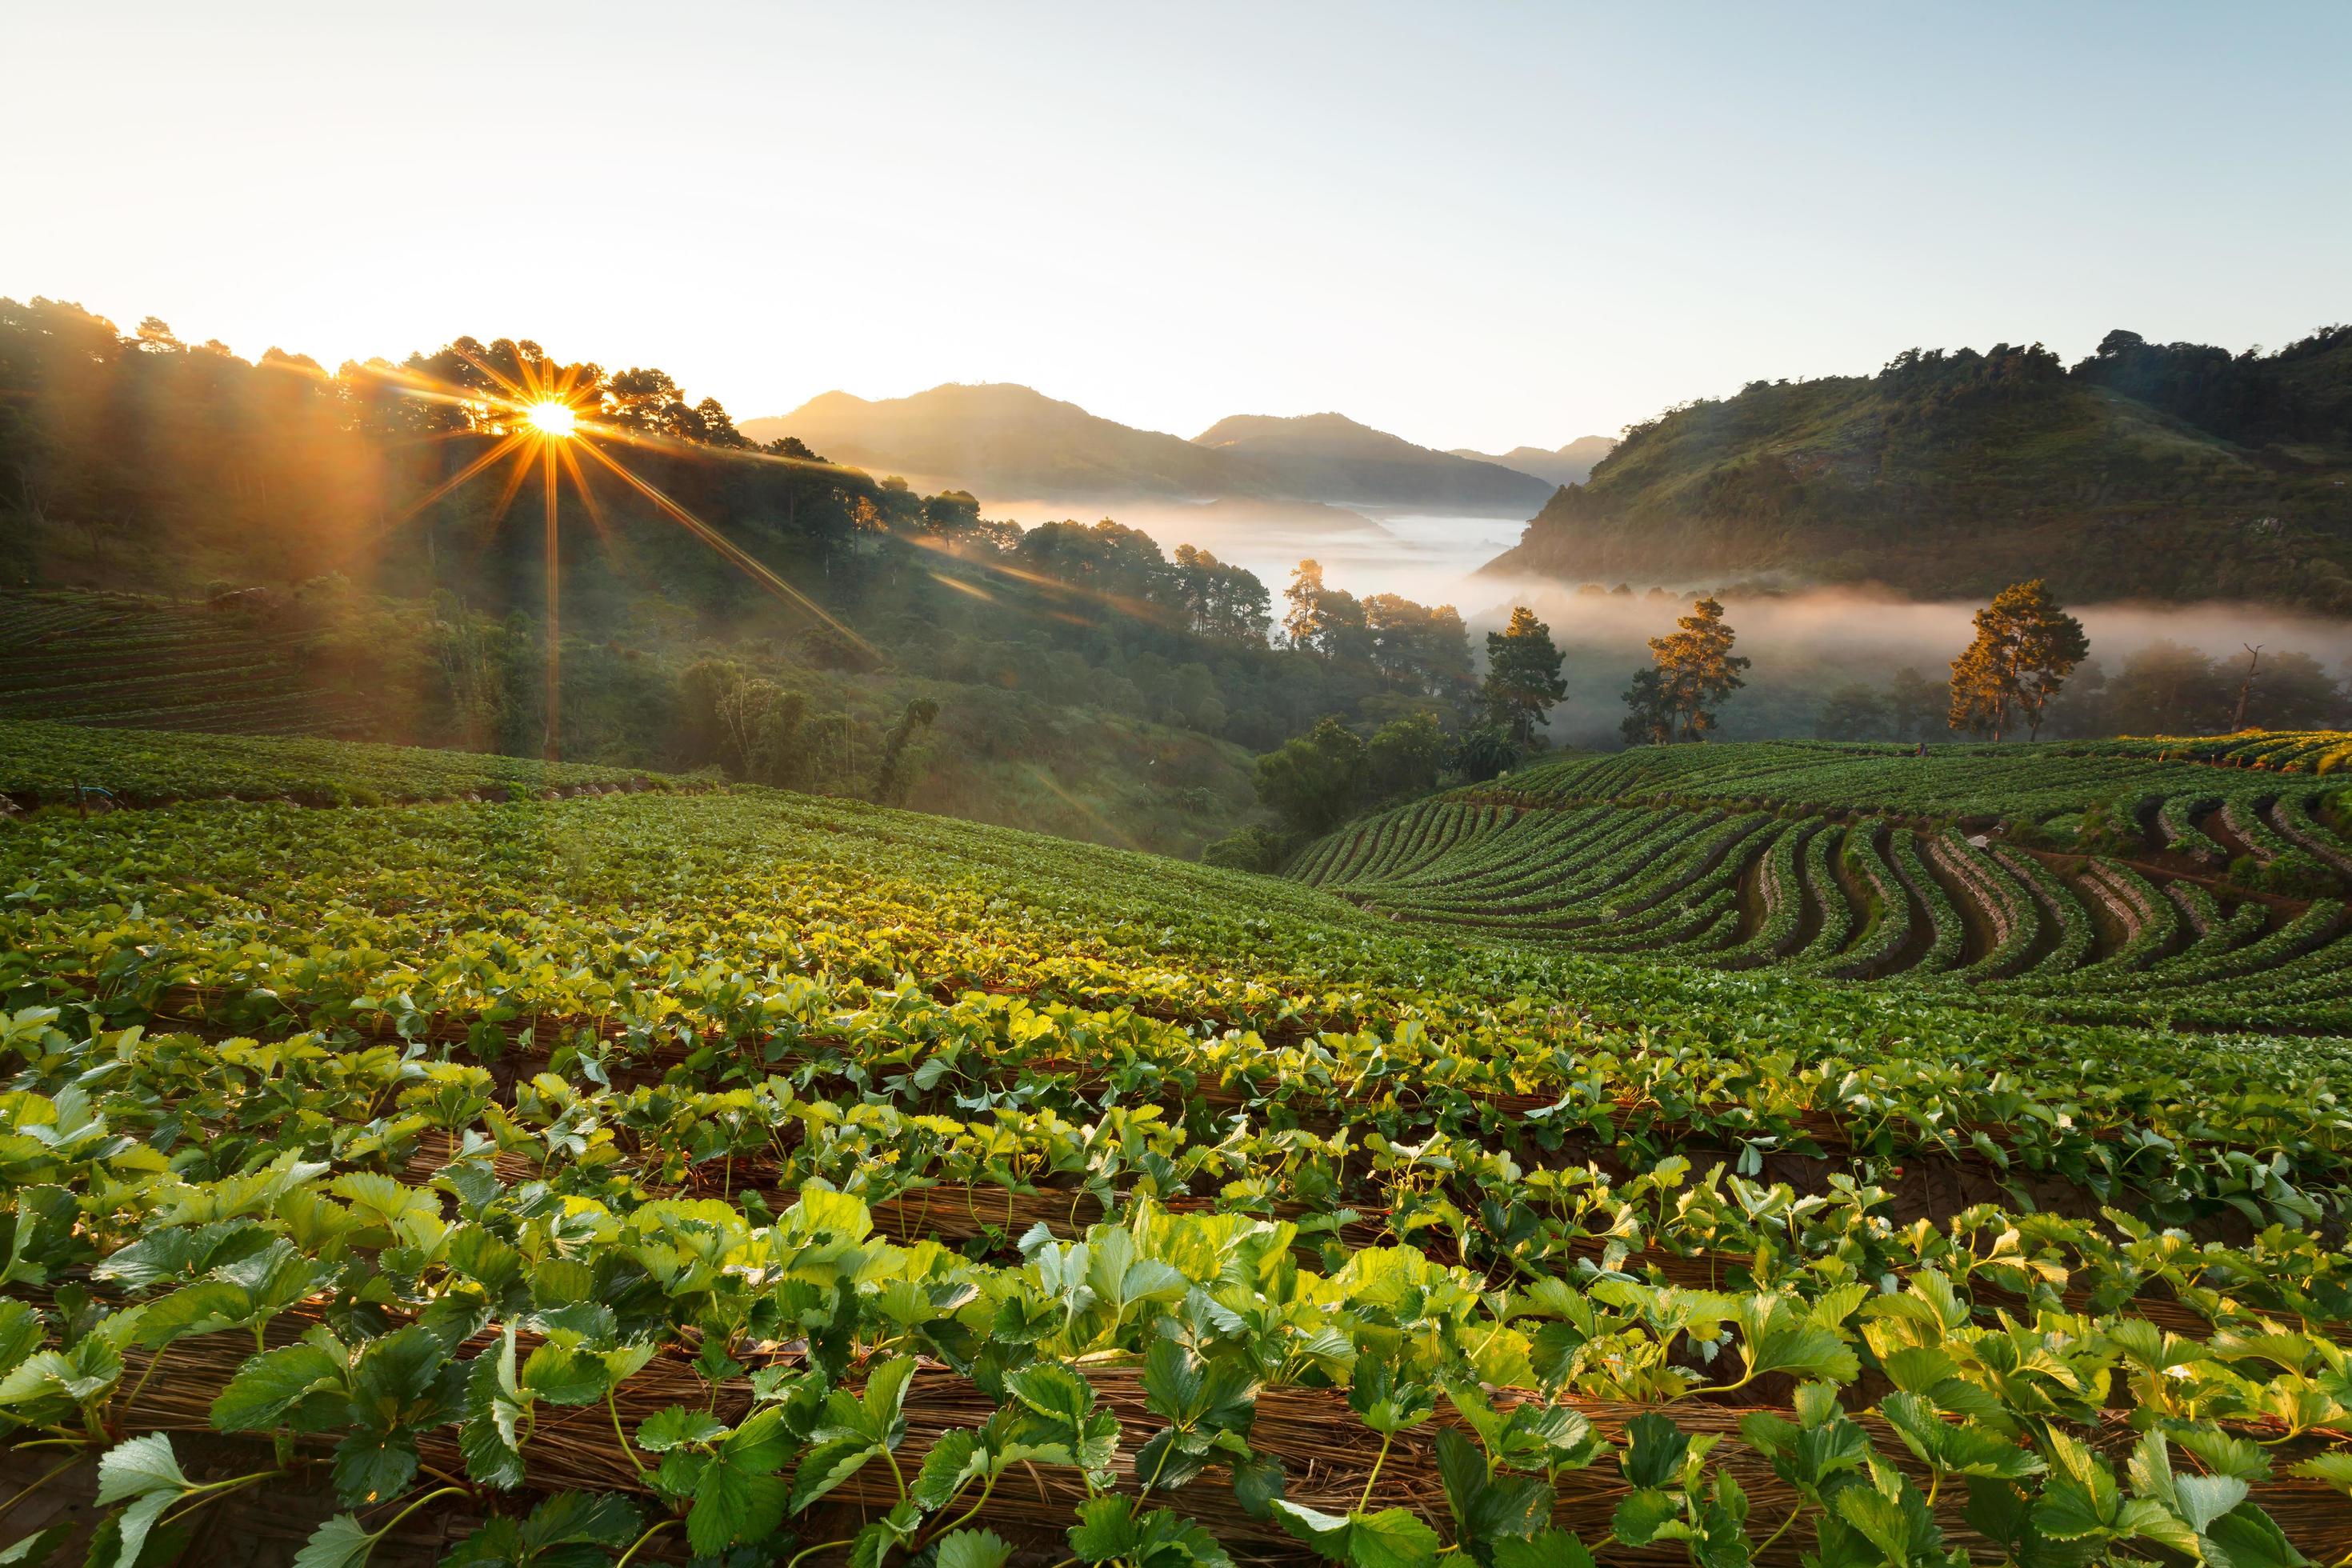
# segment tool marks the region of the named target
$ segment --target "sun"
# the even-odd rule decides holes
[[[550,437],[568,437],[574,433],[577,421],[576,411],[569,405],[554,399],[531,402],[523,410],[524,417],[537,434]]]
[[[408,503],[397,515],[400,521],[415,516],[504,458],[514,459],[491,515],[500,520],[531,469],[538,469],[544,503],[546,589],[544,606],[546,758],[561,760],[561,552],[559,534],[559,475],[567,476],[599,534],[613,542],[604,510],[591,487],[582,459],[590,459],[776,597],[872,653],[870,646],[782,577],[604,449],[607,443],[647,446],[704,458],[713,450],[695,444],[656,439],[597,418],[601,405],[593,390],[574,392],[584,365],[568,369],[517,355],[503,368],[455,343],[452,347],[488,384],[457,384],[418,374],[403,374],[399,385],[408,395],[462,407],[496,430],[499,438],[456,472]],[[458,435],[481,428],[475,423],[446,433]]]

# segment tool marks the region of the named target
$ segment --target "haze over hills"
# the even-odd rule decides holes
[[[837,462],[960,487],[988,497],[1034,498],[1092,504],[1251,500],[1511,517],[1532,515],[1553,489],[1547,481],[1503,467],[1424,447],[1332,414],[1290,418],[1240,416],[1222,421],[1195,439],[1129,427],[1016,384],[948,384],[899,399],[866,400],[844,392],[824,393],[785,416],[746,420],[741,431],[756,442],[791,435]]]
[[[1451,449],[1455,456],[1516,469],[1557,486],[1585,483],[1594,466],[1616,446],[1616,438],[1596,435],[1578,437],[1558,448],[1549,450],[1523,445],[1497,456],[1468,448]]]
[[[2021,577],[2045,575],[2063,597],[2171,600],[2242,598],[2352,614],[2352,329],[2334,327],[2265,356],[2190,344],[2154,344],[2120,331],[2070,371],[2042,346],[1905,353],[1876,374],[1750,384],[1734,397],[1695,403],[1633,429],[1581,485],[1559,490],[1516,546],[1485,569],[1493,575],[1706,586],[1738,577],[1831,584],[1876,582],[1919,599],[1979,595]]]
[[[1402,507],[1438,511],[1508,515],[1541,506],[1554,487],[1532,476],[1492,463],[1420,447],[1332,412],[1293,417],[1241,415],[1223,419],[1194,438],[1194,445],[1243,457],[1272,471],[1292,493],[1346,505]]]
[[[996,495],[1063,497],[1108,501],[1132,499],[1183,500],[1276,495],[1271,476],[1172,435],[1131,428],[1015,384],[948,384],[906,397],[870,401],[842,391],[826,392],[782,417],[746,420],[740,429],[754,442],[792,435],[832,459],[870,469],[950,482],[967,489]]]

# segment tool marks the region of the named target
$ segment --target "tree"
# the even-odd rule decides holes
[[[1922,741],[1948,732],[1950,700],[1949,683],[1933,681],[1916,668],[1908,666],[1898,668],[1889,684],[1885,700],[1892,733],[1898,739]]]
[[[887,737],[877,777],[874,799],[883,805],[898,804],[903,798],[909,782],[905,773],[905,753],[911,741],[936,720],[940,710],[938,702],[929,698],[916,698],[908,704]]]
[[[1547,710],[1565,696],[1567,686],[1560,674],[1564,658],[1553,644],[1547,626],[1525,605],[1516,606],[1504,632],[1487,634],[1488,671],[1480,691],[1481,705],[1491,721],[1503,730],[1515,748],[1525,750],[1536,747],[1535,726],[1549,724]]]
[[[1367,747],[1368,774],[1372,794],[1379,798],[1407,798],[1426,794],[1434,788],[1446,749],[1445,739],[1433,718],[1424,712],[1393,720],[1375,731]]]
[[[2041,579],[2008,586],[1974,616],[1977,637],[1953,664],[1949,727],[2000,739],[2013,709],[2027,721],[2030,739],[2038,733],[2050,700],[2063,689],[2064,679],[2087,655],[2088,646],[2079,620],[2065,613]]]
[[[1751,666],[1751,659],[1730,654],[1737,636],[1723,621],[1723,605],[1711,596],[1695,601],[1690,614],[1677,619],[1677,632],[1650,640],[1657,688],[1653,695],[1638,679],[1626,696],[1638,717],[1643,710],[1634,701],[1637,694],[1672,716],[1675,728],[1675,740],[1699,741],[1717,722],[1711,705],[1746,685],[1739,673]]]
[[[1887,733],[1889,710],[1886,700],[1874,689],[1861,682],[1851,682],[1833,691],[1825,701],[1814,729],[1818,738],[1835,740],[1867,740]]]
[[[1620,726],[1621,736],[1628,745],[1669,744],[1674,739],[1675,716],[1669,701],[1660,670],[1654,666],[1638,670],[1622,697],[1630,711]]]
[[[2237,682],[2200,650],[2161,639],[2133,651],[2108,686],[2106,715],[2115,732],[2128,734],[2187,734],[2222,730],[2229,725]]]
[[[1472,675],[1466,628],[1454,605],[1429,607],[1392,594],[1377,594],[1360,603],[1374,663],[1389,678],[1430,696],[1453,697],[1470,687]]]
[[[1362,795],[1368,770],[1367,750],[1363,742],[1337,716],[1326,716],[1310,731],[1256,759],[1255,784],[1259,799],[1299,833],[1313,837],[1328,831],[1354,812]]]
[[[1202,637],[1262,647],[1270,622],[1268,595],[1261,581],[1245,569],[1220,562],[1212,552],[1181,543],[1174,551],[1173,596],[1191,632]]]
[[[1326,591],[1321,565],[1309,558],[1299,562],[1285,592],[1286,611],[1280,626],[1286,643],[1292,647],[1313,650],[1321,626],[1322,602]]]
[[[2343,716],[2343,692],[2316,659],[2305,652],[2288,651],[2263,658],[2258,671],[2249,668],[2242,683],[2242,701],[2240,722],[2269,730],[2294,730],[2336,726]]]
[[[1364,605],[1352,594],[1325,586],[1321,565],[1311,560],[1299,562],[1285,596],[1288,607],[1282,625],[1290,646],[1334,660],[1370,660],[1374,648]]]
[[[1503,730],[1494,724],[1478,724],[1464,730],[1453,750],[1452,767],[1465,783],[1486,783],[1508,771],[1516,763],[1518,756]]]
[[[1289,848],[1285,840],[1262,826],[1252,824],[1203,847],[1201,858],[1204,865],[1269,875],[1278,870]]]

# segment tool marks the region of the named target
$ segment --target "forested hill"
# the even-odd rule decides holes
[[[1429,449],[1334,413],[1297,416],[1234,416],[1222,420],[1193,438],[1195,445],[1249,459],[1270,471],[1287,492],[1343,504],[1429,507],[1433,510],[1510,515],[1519,507],[1542,504],[1554,487],[1545,480],[1491,461]]]
[[[1188,855],[1255,815],[1249,759],[1333,714],[1374,725],[1416,705],[1450,712],[1468,678],[1468,647],[1457,616],[1381,595],[1377,626],[1444,632],[1371,656],[1269,646],[1270,593],[1250,572],[1108,521],[1013,528],[955,489],[928,495],[823,458],[789,435],[756,445],[713,399],[693,400],[659,369],[563,363],[529,340],[456,338],[436,352],[337,368],[274,349],[252,363],[150,318],[130,333],[69,303],[0,300],[0,719],[336,737],[489,751],[683,773],[696,770]],[[526,388],[552,389],[573,434],[540,437]],[[554,474],[560,615],[550,616],[549,474]]]
[[[1633,429],[1583,485],[1561,489],[1489,573],[1576,580],[1688,583],[1777,574],[1807,582],[1879,582],[1922,598],[1983,595],[2021,576],[2044,575],[2069,599],[2239,597],[2352,613],[2352,329],[2336,326],[2264,356],[2188,344],[2155,345],[2119,331],[2071,371],[2042,346],[1905,353],[1874,375],[1750,384],[1732,398],[1695,403]]]
[[[743,433],[757,440],[791,435],[846,462],[924,483],[952,484],[989,498],[1112,506],[1128,501],[1267,500],[1524,517],[1544,502],[1553,488],[1548,481],[1489,462],[1427,448],[1332,413],[1289,418],[1251,416],[1230,416],[1192,439],[1128,426],[1019,384],[946,384],[906,397],[869,401],[840,391],[823,394],[785,416],[746,421]]]
[[[785,416],[748,420],[744,431],[755,440],[792,435],[844,461],[925,482],[950,482],[991,496],[1086,499],[1107,502],[1133,499],[1202,499],[1223,496],[1269,497],[1276,492],[1272,478],[1250,465],[1169,434],[1136,429],[1012,384],[944,384],[908,397],[870,400],[838,391],[822,394]]]

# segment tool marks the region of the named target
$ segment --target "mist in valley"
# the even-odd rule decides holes
[[[1551,714],[1549,735],[1556,745],[1615,747],[1625,709],[1621,696],[1634,672],[1650,660],[1647,639],[1670,633],[1695,597],[1715,591],[1738,639],[1736,652],[1753,659],[1745,688],[1722,703],[1719,739],[1765,739],[1822,735],[1824,706],[1843,689],[1858,686],[1885,697],[1905,669],[1939,688],[1972,637],[1976,602],[1914,602],[1844,589],[1759,593],[1628,584],[1628,591],[1487,580],[1489,595],[1465,609],[1475,646],[1523,603],[1545,620],[1562,652],[1570,695]],[[2263,650],[2247,703],[2247,725],[2285,728],[2344,721],[2344,699],[2336,694],[2327,711],[2314,713],[2313,671],[2336,691],[2352,669],[2352,623],[2227,602],[2163,605],[2118,603],[2067,606],[2084,623],[2091,655],[2056,702],[2043,736],[2229,727],[2252,644]],[[1891,708],[1879,723],[1863,722],[1843,738],[1950,739],[1938,726],[1914,727]],[[2174,721],[2142,727],[2134,718]]]

